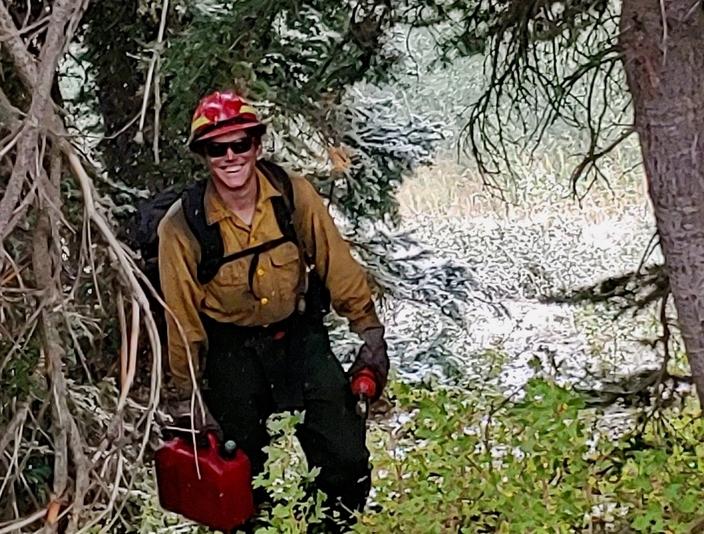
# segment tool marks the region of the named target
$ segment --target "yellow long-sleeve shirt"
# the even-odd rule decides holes
[[[299,253],[296,245],[288,242],[261,254],[253,284],[254,293],[249,289],[248,273],[252,256],[246,256],[223,266],[212,281],[202,285],[197,279],[197,267],[200,257],[200,247],[188,226],[179,200],[171,208],[159,225],[159,271],[164,298],[173,315],[167,313],[168,357],[175,385],[184,391],[191,388],[188,355],[189,348],[196,377],[199,373],[199,361],[207,346],[207,337],[200,317],[202,313],[220,322],[232,323],[242,326],[258,326],[272,324],[284,319],[294,312],[299,271]],[[319,195],[306,179],[293,176],[292,181],[295,203],[294,223],[308,253],[313,253],[316,269],[329,289],[333,308],[349,320],[351,330],[359,334],[368,328],[380,326],[364,271],[351,255],[349,247],[340,234]],[[251,225],[247,225],[225,205],[213,185],[208,183],[205,195],[205,211],[208,224],[218,223],[223,240],[226,255],[282,237],[271,202],[272,197],[281,195],[258,170],[258,199]],[[183,330],[183,337],[178,329],[177,320]]]

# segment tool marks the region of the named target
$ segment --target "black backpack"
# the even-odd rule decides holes
[[[207,180],[197,181],[181,189],[174,187],[166,189],[138,206],[134,240],[141,253],[144,273],[156,290],[160,291],[158,260],[158,224],[177,200],[182,199],[182,208],[189,227],[201,247],[201,259],[197,268],[197,277],[201,285],[211,281],[223,265],[243,257],[252,255],[248,276],[250,290],[254,295],[253,280],[258,264],[260,254],[287,242],[293,242],[299,249],[300,274],[297,290],[297,312],[302,313],[307,312],[322,316],[329,311],[330,295],[321,278],[313,267],[314,258],[306,252],[303,240],[298,238],[293,218],[295,208],[293,187],[286,171],[278,165],[267,160],[258,160],[257,167],[281,194],[271,199],[276,219],[282,234],[280,238],[224,256],[224,244],[218,224],[208,225],[205,215],[204,200]]]

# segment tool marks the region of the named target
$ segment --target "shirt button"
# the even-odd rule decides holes
[[[260,303],[263,305],[266,305],[269,301],[269,299],[265,297],[263,297],[260,299]]]
[[[264,269],[260,268],[257,271],[257,275],[261,277],[261,275],[262,277],[265,273]]]

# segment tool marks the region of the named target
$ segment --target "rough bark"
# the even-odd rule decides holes
[[[682,334],[701,405],[704,406],[704,91],[704,10],[698,0],[623,0],[620,41],[628,84],[633,97],[636,129],[639,135],[648,185]]]

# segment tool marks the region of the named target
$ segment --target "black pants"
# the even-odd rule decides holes
[[[281,323],[267,327],[240,327],[203,318],[209,345],[205,367],[203,392],[206,404],[214,417],[221,425],[226,439],[233,439],[250,458],[255,476],[263,469],[266,456],[262,450],[270,440],[265,425],[266,419],[274,412],[305,408],[304,420],[297,430],[297,436],[305,453],[310,468],[319,466],[320,472],[316,480],[318,486],[328,497],[328,505],[337,510],[348,522],[351,518],[348,510],[362,510],[371,485],[369,453],[365,445],[365,421],[355,413],[355,401],[341,365],[331,350],[327,331],[321,320],[295,315]]]

